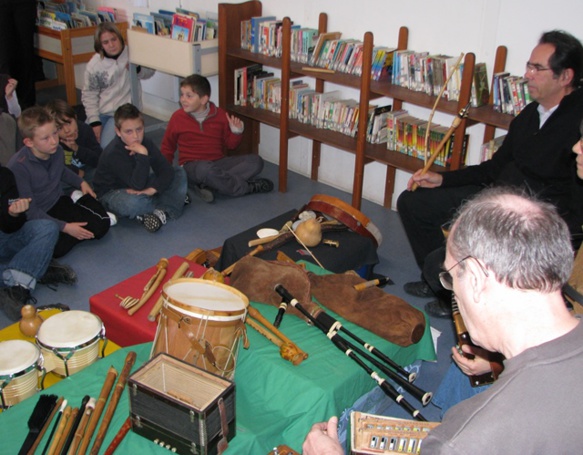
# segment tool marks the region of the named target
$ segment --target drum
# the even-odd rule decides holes
[[[43,359],[39,349],[36,345],[28,341],[20,340],[9,340],[0,342],[0,386],[1,404],[2,408],[6,408],[16,404],[33,395],[38,391],[38,380],[39,376],[43,370]]]
[[[234,375],[239,346],[242,336],[246,342],[245,319],[249,302],[246,296],[236,289],[227,285],[213,281],[189,278],[181,278],[167,282],[162,290],[163,304],[151,355],[163,352],[210,372],[232,380]]]
[[[104,340],[101,356],[103,357],[106,342],[105,337],[105,329],[100,318],[93,314],[85,311],[71,310],[54,315],[43,322],[36,336],[36,341],[42,352],[46,371],[51,371],[61,376],[68,376],[88,366],[97,360],[99,352],[99,339]]]

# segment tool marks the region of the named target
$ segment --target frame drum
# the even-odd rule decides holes
[[[38,391],[38,380],[39,374],[43,369],[42,365],[43,361],[39,348],[31,342],[23,340],[9,340],[0,342],[0,384],[1,404],[2,408],[6,408],[16,404],[33,395]]]
[[[151,356],[163,352],[203,369],[231,380],[234,375],[239,346],[242,336],[246,342],[245,320],[249,300],[245,295],[233,287],[217,282],[191,278],[182,278],[169,281],[163,286],[163,305],[153,346]]]
[[[106,342],[105,337],[105,328],[100,318],[89,312],[77,310],[72,310],[54,315],[42,323],[36,336],[36,340],[44,357],[45,369],[62,376],[68,376],[88,366],[96,361],[99,353],[99,339],[105,339],[100,357],[103,357]]]

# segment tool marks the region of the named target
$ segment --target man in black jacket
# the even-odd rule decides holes
[[[503,144],[491,160],[456,171],[438,173],[417,171],[408,182],[408,191],[415,182],[421,188],[415,192],[405,191],[399,196],[397,207],[418,264],[423,271],[428,254],[444,246],[444,239],[441,227],[448,222],[463,201],[488,186],[508,185],[526,188],[538,197],[555,205],[573,232],[580,232],[583,219],[572,208],[582,204],[580,193],[573,191],[573,177],[574,159],[571,148],[579,138],[579,124],[583,115],[583,90],[581,86],[583,74],[583,47],[577,39],[563,31],[551,31],[543,34],[527,62],[525,76],[528,80],[528,89],[533,101],[513,120]],[[432,289],[425,281],[405,284],[405,292],[422,297],[430,297],[439,294],[440,299],[429,303],[425,308],[430,315],[436,317],[449,317],[451,311],[449,299],[440,289]],[[441,264],[444,260],[442,251],[437,262]]]
[[[18,320],[20,316],[20,310],[27,303],[37,302],[31,295],[38,281],[45,284],[53,284],[62,283],[71,284],[76,282],[76,274],[71,268],[51,260],[54,248],[59,236],[59,227],[54,221],[42,219],[27,221],[26,214],[31,199],[19,198],[17,187],[13,173],[8,168],[0,166],[0,271],[1,275],[0,288],[0,307],[11,320]]]

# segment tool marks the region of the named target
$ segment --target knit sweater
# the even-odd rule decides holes
[[[89,125],[99,122],[99,114],[113,115],[115,111],[119,106],[132,101],[128,50],[127,45],[117,58],[103,57],[99,54],[95,54],[88,63],[85,72],[82,99]],[[137,78],[146,79],[154,75],[154,70],[141,67]],[[139,83],[137,101],[141,105],[141,87]]]
[[[199,123],[196,119],[182,109],[177,110],[171,117],[161,145],[161,151],[168,161],[172,162],[176,150],[178,150],[179,165],[183,165],[188,162],[200,160],[209,161],[215,161],[225,156],[225,149],[231,150],[236,148],[242,141],[242,135],[233,133],[230,128],[226,111],[209,101],[209,113],[203,122]]]

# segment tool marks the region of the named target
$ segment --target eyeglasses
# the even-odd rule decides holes
[[[489,276],[488,272],[481,263],[477,259],[470,255],[468,255],[456,263],[451,267],[447,270],[439,273],[439,279],[441,284],[446,290],[453,291],[453,278],[450,272],[454,268],[460,264],[468,259],[475,259],[477,263],[487,278]]]
[[[528,73],[535,74],[542,71],[552,70],[551,68],[542,66],[543,65],[538,64],[534,64],[530,62],[526,62],[526,72]]]

